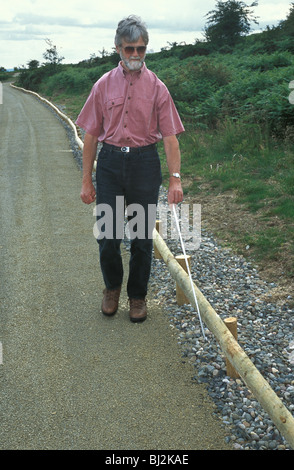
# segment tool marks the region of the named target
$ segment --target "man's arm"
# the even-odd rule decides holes
[[[179,144],[177,137],[175,136],[164,137],[163,139],[165,152],[170,176],[169,181],[168,200],[169,204],[176,204],[182,202],[183,198],[183,193],[180,179],[170,175],[174,173],[180,173],[181,162],[181,158]]]
[[[95,189],[92,180],[92,174],[93,166],[97,151],[98,138],[89,134],[86,134],[84,139],[83,158],[83,174],[82,187],[81,191],[80,196],[82,200],[85,204],[90,204],[95,201],[96,195]]]

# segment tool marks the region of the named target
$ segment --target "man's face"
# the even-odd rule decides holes
[[[120,56],[122,61],[125,68],[131,71],[135,71],[140,70],[145,60],[146,52],[146,47],[144,42],[141,37],[137,42],[133,43],[128,43],[123,40],[121,47],[117,46],[116,49]]]

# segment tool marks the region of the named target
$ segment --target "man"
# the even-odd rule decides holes
[[[170,176],[169,182],[168,203],[175,204],[181,202],[183,198],[180,176],[180,153],[177,135],[185,131],[167,88],[145,65],[146,50],[149,39],[146,27],[139,17],[132,15],[119,22],[115,38],[116,51],[120,54],[121,61],[116,68],[107,73],[96,82],[76,122],[85,132],[83,158],[83,174],[81,200],[88,205],[96,200],[100,221],[103,213],[98,208],[111,207],[112,220],[110,224],[113,236],[100,234],[98,238],[101,268],[106,288],[102,303],[102,312],[108,316],[114,315],[118,309],[123,273],[120,245],[122,238],[119,223],[123,217],[124,207],[118,207],[118,197],[123,197],[127,207],[139,206],[145,215],[142,221],[144,225],[144,236],[131,236],[131,250],[127,291],[130,303],[130,320],[134,322],[143,322],[147,316],[146,300],[148,280],[150,275],[152,254],[152,232],[155,222],[154,217],[148,217],[149,209],[157,206],[159,190],[162,181],[160,163],[155,143],[163,139]],[[104,145],[99,153],[96,174],[96,193],[92,181],[92,169],[99,141]]]

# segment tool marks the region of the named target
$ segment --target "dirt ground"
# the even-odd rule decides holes
[[[242,243],[243,237],[246,233],[253,234],[269,227],[275,227],[282,231],[286,223],[277,217],[273,217],[269,220],[263,220],[263,212],[252,213],[243,205],[236,201],[237,195],[233,192],[228,192],[223,194],[213,195],[206,184],[200,184],[201,191],[194,197],[186,197],[185,200],[194,203],[201,204],[202,218],[202,226],[214,234],[222,246],[230,247],[234,252],[242,255],[252,262],[258,269],[260,275],[263,279],[276,285],[271,291],[271,299],[281,304],[288,303],[293,305],[294,300],[288,297],[293,296],[294,278],[286,274],[293,269],[294,261],[293,250],[292,246],[284,245],[277,259],[265,260],[257,261],[254,257],[252,248]],[[184,187],[190,185],[187,179],[183,184]]]

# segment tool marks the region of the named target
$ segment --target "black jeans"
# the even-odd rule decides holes
[[[128,217],[128,223],[130,228],[128,237],[131,241],[129,271],[127,286],[127,291],[129,298],[145,298],[150,275],[152,256],[152,233],[155,223],[159,190],[162,180],[159,156],[155,146],[151,149],[127,153],[123,153],[107,146],[102,148],[98,157],[96,176],[97,188],[97,204],[96,208],[97,224],[100,220],[100,235],[97,239],[99,246],[100,264],[106,288],[115,289],[121,286],[123,278],[123,268],[121,256],[120,245],[123,237],[128,235],[123,227],[125,208],[133,209]]]

